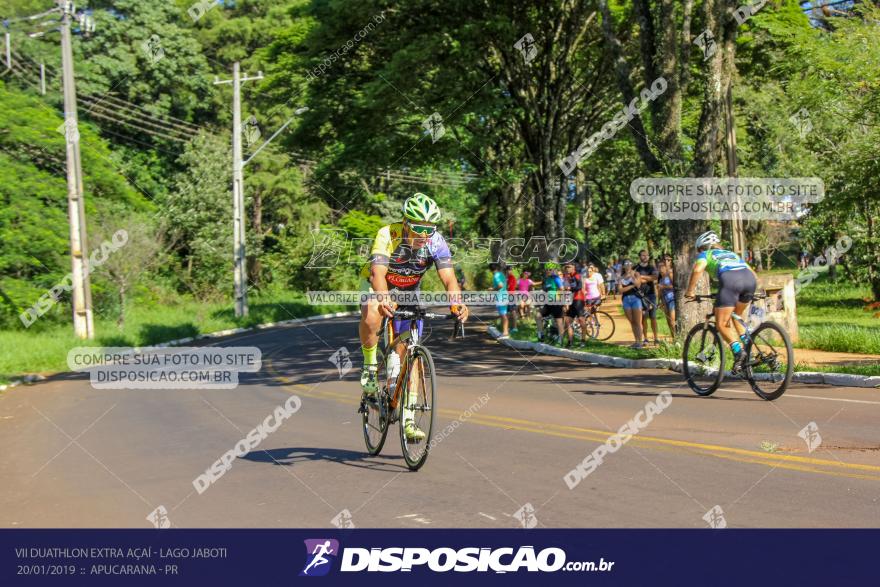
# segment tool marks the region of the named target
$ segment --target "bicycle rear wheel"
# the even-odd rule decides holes
[[[769,401],[777,399],[783,395],[792,377],[794,362],[793,348],[787,333],[781,326],[771,321],[762,323],[752,334],[751,341],[746,350],[749,358],[746,368],[746,376],[754,392],[760,397]]]
[[[611,315],[603,311],[595,311],[587,320],[588,333],[591,338],[601,341],[605,341],[611,338],[615,331],[615,323]]]
[[[377,350],[378,371],[377,376],[379,388],[375,400],[362,397],[360,410],[362,417],[362,426],[365,443],[369,454],[374,456],[379,454],[387,437],[390,417],[390,409],[387,391],[386,370],[386,364],[383,351]]]
[[[435,391],[436,385],[434,365],[430,353],[425,347],[414,346],[409,359],[406,384],[398,404],[401,448],[406,463],[410,470],[416,471],[425,463],[430,449],[436,408],[435,399]],[[411,416],[415,426],[426,434],[422,440],[408,440],[405,431],[406,420]]]
[[[682,370],[688,384],[693,391],[701,396],[709,396],[717,390],[724,378],[725,354],[725,346],[717,330],[714,325],[697,324],[689,332],[684,342]]]

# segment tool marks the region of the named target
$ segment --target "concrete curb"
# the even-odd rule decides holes
[[[336,318],[358,315],[357,311],[346,311],[319,315],[274,322],[258,324],[252,327],[247,327],[228,329],[210,333],[201,334],[194,337],[187,337],[150,345],[150,348],[166,348],[186,344],[198,340],[217,338],[253,331],[307,322],[312,322]],[[47,379],[44,375],[34,374],[28,374],[22,378],[13,380],[6,384],[0,384],[0,392],[22,384],[28,384]],[[133,348],[131,353],[137,353],[141,351],[140,347]]]
[[[678,372],[682,371],[682,360],[665,358],[647,359],[629,359],[561,348],[541,343],[510,339],[499,340],[500,332],[493,326],[489,326],[488,331],[490,336],[506,346],[521,350],[532,350],[538,353],[564,357],[589,363],[612,367],[636,369],[666,369]],[[814,372],[794,372],[792,378],[792,382],[830,385],[840,387],[851,387],[874,388],[880,387],[880,376],[867,376],[851,374]]]

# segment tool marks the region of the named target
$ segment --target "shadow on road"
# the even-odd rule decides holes
[[[328,461],[350,466],[378,471],[393,472],[407,471],[407,467],[397,461],[401,460],[391,456],[379,456],[373,457],[365,452],[326,448],[299,447],[295,448],[283,448],[253,451],[240,458],[253,462],[285,466],[290,466],[298,463],[310,461]]]

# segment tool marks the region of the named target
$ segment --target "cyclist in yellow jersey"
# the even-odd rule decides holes
[[[448,294],[460,294],[460,289],[453,266],[451,253],[445,240],[437,230],[437,224],[440,219],[440,211],[435,201],[422,193],[416,193],[405,201],[403,207],[404,221],[384,226],[378,232],[374,242],[369,263],[361,270],[362,290],[378,293],[387,293],[392,290],[407,291],[418,291],[420,281],[432,264],[436,265],[439,276]],[[387,297],[382,301],[374,299],[362,305],[359,331],[364,360],[360,381],[364,393],[372,396],[378,392],[377,373],[377,361],[378,333],[383,317],[393,317],[394,305]],[[421,440],[426,436],[415,424],[411,414],[404,413],[404,430],[409,440]],[[468,308],[462,304],[455,304],[450,309],[464,322],[468,316]],[[409,328],[408,321],[396,321],[394,323],[394,332],[400,332]],[[402,344],[397,350],[402,353]]]

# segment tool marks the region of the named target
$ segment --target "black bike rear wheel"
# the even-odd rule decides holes
[[[788,335],[784,328],[772,321],[762,323],[751,335],[751,340],[746,350],[749,358],[746,368],[746,377],[755,393],[760,397],[769,401],[777,399],[783,395],[792,377],[794,362],[793,348]]]
[[[370,399],[362,396],[361,404],[362,426],[365,443],[369,454],[374,456],[379,454],[384,445],[387,435],[391,413],[390,414],[389,400],[386,388],[386,366],[384,355],[381,350],[377,350],[378,370],[377,374],[379,390],[375,399]]]
[[[436,384],[434,365],[431,355],[427,348],[420,346],[414,346],[410,355],[406,382],[398,403],[401,448],[406,463],[410,470],[416,471],[424,465],[430,451],[436,404],[435,392]],[[410,415],[413,419],[415,426],[424,432],[425,436],[422,440],[414,441],[407,439],[405,431],[406,420]]]
[[[689,332],[684,342],[682,370],[686,380],[691,389],[700,396],[709,396],[717,390],[723,380],[725,367],[726,353],[725,345],[714,325],[697,324]]]
[[[595,311],[587,320],[588,332],[591,338],[601,341],[605,341],[611,338],[615,331],[615,323],[611,315],[603,311]]]

